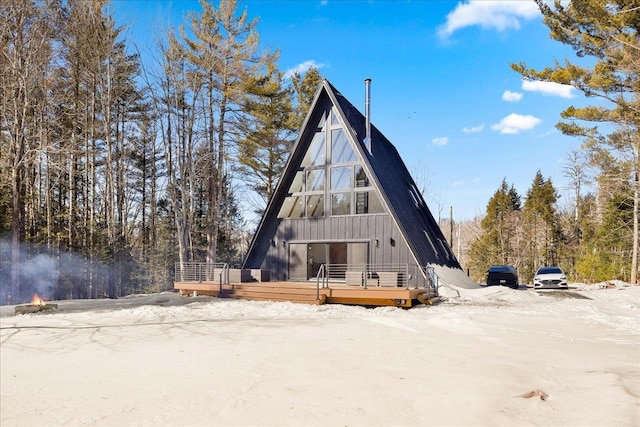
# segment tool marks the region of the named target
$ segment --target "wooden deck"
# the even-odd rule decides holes
[[[434,294],[427,289],[422,288],[382,287],[370,287],[352,286],[339,283],[329,283],[329,287],[321,288],[318,293],[315,282],[264,282],[223,284],[222,291],[218,282],[174,282],[174,289],[179,290],[182,295],[188,296],[195,294],[238,299],[272,301],[287,301],[296,303],[317,304],[336,304],[370,306],[392,306],[409,308],[420,303],[431,304],[437,300]]]

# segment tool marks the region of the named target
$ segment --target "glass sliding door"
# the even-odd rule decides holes
[[[291,279],[312,279],[316,277],[322,264],[329,264],[333,266],[331,271],[330,278],[335,279],[344,279],[345,275],[345,271],[353,266],[353,268],[360,269],[368,262],[368,243],[364,242],[331,242],[327,243],[290,244],[290,257],[289,266]],[[302,271],[300,259],[306,259],[305,263],[306,271]],[[300,258],[304,255],[305,258]]]
[[[307,274],[307,244],[297,244],[293,243],[288,245],[289,251],[289,280],[297,280],[304,281],[308,279]]]
[[[354,243],[348,243],[347,256],[347,264],[352,265],[363,265],[368,263],[368,243],[364,242],[356,242]]]
[[[316,278],[321,265],[328,263],[327,244],[325,243],[316,243],[307,245],[307,279]]]
[[[329,249],[329,263],[333,265],[348,264],[348,258],[347,256],[348,252],[348,244],[340,242],[341,243],[328,243]]]

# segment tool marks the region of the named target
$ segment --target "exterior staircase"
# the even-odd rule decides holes
[[[242,284],[225,285],[222,290],[218,295],[219,298],[228,298],[249,300],[262,301],[287,301],[295,303],[314,304],[324,304],[326,297],[324,294],[320,293],[320,299],[317,298],[317,292],[315,287],[290,285],[285,287],[281,282],[272,286],[267,283],[262,283],[258,285],[247,284],[241,283]]]

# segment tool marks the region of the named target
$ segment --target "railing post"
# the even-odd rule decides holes
[[[329,274],[326,266],[324,270],[323,283],[323,288],[328,288],[328,284]]]
[[[363,283],[364,289],[367,289],[368,282],[368,278],[367,263],[363,264]]]
[[[368,287],[368,278],[369,272],[367,271],[368,269],[368,264],[364,264],[363,270],[364,280],[364,289],[367,289]]]
[[[438,296],[439,279],[437,275],[436,276],[435,271],[433,267],[427,266],[426,268],[428,273],[429,281],[434,291],[434,296]]]
[[[222,294],[223,288],[223,277],[225,270],[225,268],[226,264],[224,264],[222,269],[220,270],[219,277],[219,295]],[[214,272],[215,270],[215,263],[214,265]]]
[[[320,284],[320,278],[322,275],[323,281],[323,289],[325,286],[325,281],[327,274],[327,268],[325,264],[321,264],[318,272],[316,278],[316,300],[320,300],[319,294]]]
[[[435,272],[434,271],[435,281],[434,292],[434,296],[439,296],[439,278],[436,274],[435,276]]]

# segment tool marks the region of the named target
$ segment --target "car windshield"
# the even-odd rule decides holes
[[[513,267],[509,266],[491,266],[488,271],[491,272],[509,272],[513,271]]]
[[[561,274],[563,273],[561,269],[557,267],[548,267],[544,268],[540,268],[537,273],[538,274]]]

